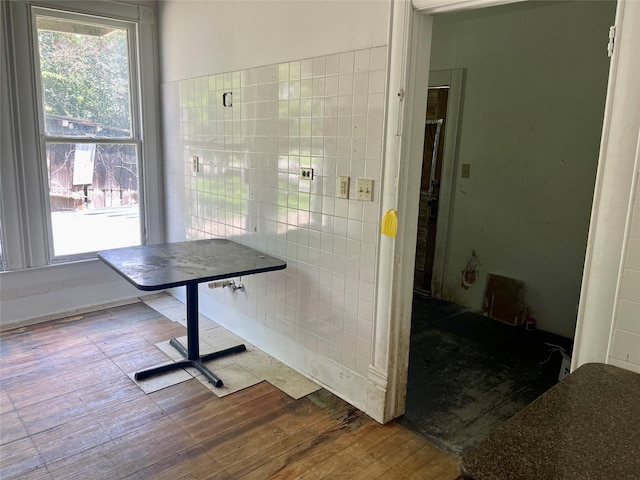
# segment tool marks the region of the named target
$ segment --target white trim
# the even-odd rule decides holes
[[[396,269],[393,281],[393,288],[396,301],[392,317],[395,327],[392,331],[396,336],[391,342],[393,346],[390,350],[395,353],[394,360],[389,369],[390,375],[400,380],[403,386],[402,395],[391,396],[392,404],[391,419],[404,412],[405,407],[411,324],[418,213],[424,149],[424,121],[426,113],[428,92],[428,82],[430,58],[430,48],[426,47],[431,43],[433,16],[416,14],[412,15],[414,31],[411,38],[410,61],[408,68],[407,93],[406,101],[410,107],[405,110],[405,126],[400,154],[400,165],[398,189],[398,205],[399,217],[398,236],[396,242]]]
[[[27,3],[31,6],[67,11],[73,13],[85,14],[87,15],[109,17],[120,20],[135,22],[139,21],[139,7],[136,5],[128,4],[123,2],[92,0],[85,0],[81,1],[73,0],[27,0]]]
[[[614,317],[614,306],[627,217],[629,196],[634,194],[631,189],[638,131],[640,127],[640,92],[637,87],[640,74],[637,62],[637,53],[640,48],[640,3],[631,1],[619,1],[616,16],[616,46],[611,62],[600,153],[594,193],[594,197],[577,320],[572,369],[589,362],[606,362],[610,333]]]
[[[40,142],[37,129],[36,84],[31,60],[33,56],[30,29],[31,14],[28,2],[8,2],[9,44],[11,50],[9,70],[13,89],[10,93],[12,101],[11,109],[2,109],[3,121],[14,121],[15,147],[15,158],[1,158],[2,168],[8,163],[15,163],[15,177],[2,182],[14,182],[9,191],[3,190],[4,195],[15,194],[20,204],[19,218],[4,217],[5,228],[12,229],[21,223],[22,229],[16,229],[19,235],[18,245],[13,244],[9,238],[6,245],[6,256],[10,268],[25,268],[49,264],[47,227],[43,207],[45,203],[42,167],[43,162],[26,160],[41,159]],[[17,264],[13,256],[22,247],[24,254],[22,264]]]
[[[162,127],[159,80],[158,36],[155,10],[148,6],[140,6],[140,21],[138,25],[138,40],[141,50],[144,48],[144,53],[137,56],[139,64],[139,83],[141,87],[138,95],[141,111],[139,117],[143,127],[142,133],[141,178],[144,183],[141,187],[144,198],[144,223],[143,242],[150,244],[161,243],[165,241],[165,208],[161,135]]]
[[[377,295],[373,366],[387,373],[387,386],[384,396],[384,411],[377,413],[386,422],[404,413],[405,403],[413,287],[413,273],[417,225],[418,205],[415,201],[419,194],[423,152],[424,130],[424,116],[426,111],[429,56],[429,50],[414,47],[429,44],[432,28],[432,17],[423,15],[416,15],[406,2],[394,2],[394,11],[392,21],[392,40],[390,44],[390,75],[385,157],[383,172],[382,210],[396,209],[398,213],[398,233],[396,239],[381,236]],[[374,398],[379,386],[370,380],[369,398]],[[397,92],[405,91],[404,101],[398,101]],[[416,55],[421,55],[421,61],[417,60]],[[368,411],[375,411],[372,404]]]
[[[428,14],[445,13],[476,9],[497,6],[501,5],[521,2],[527,0],[413,0],[414,8],[422,13]]]
[[[626,223],[624,233],[622,249],[622,253],[619,264],[618,275],[618,280],[616,286],[616,290],[613,309],[613,317],[610,330],[606,355],[607,363],[611,363],[611,349],[616,327],[616,319],[618,312],[618,306],[620,298],[620,291],[623,279],[628,249],[635,200],[634,196],[637,186],[640,181],[640,127],[637,136],[637,142],[631,189],[628,202]]]
[[[2,233],[3,263],[2,268],[18,268],[25,264],[25,246],[22,240],[22,234],[24,227],[20,213],[23,209],[22,202],[18,194],[18,169],[16,147],[15,142],[16,134],[15,130],[16,126],[14,100],[11,94],[14,79],[9,74],[9,66],[12,62],[9,45],[10,31],[8,1],[0,4],[0,66],[0,103],[3,107],[0,112],[1,117],[0,126],[0,198],[13,198],[17,200],[13,202],[0,201],[0,221],[2,221]]]
[[[403,51],[406,26],[404,20],[406,13],[405,8],[408,2],[395,0],[392,4],[391,25],[391,37],[389,41],[389,72],[387,102],[386,110],[387,114],[383,163],[383,168],[380,202],[382,212],[397,208],[397,176],[400,168],[399,163],[400,138],[396,133],[399,125],[402,108],[402,102],[397,94],[404,89],[400,73],[404,66],[403,62],[404,56]],[[376,300],[376,321],[374,326],[373,351],[372,365],[385,372],[388,366],[389,344],[392,297],[392,280],[394,273],[395,241],[382,235],[379,244],[379,251]]]

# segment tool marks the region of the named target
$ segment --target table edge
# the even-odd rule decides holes
[[[159,284],[147,285],[140,285],[106,259],[98,251],[97,257],[104,263],[139,290],[146,291],[154,291],[183,286],[190,284],[198,284],[206,282],[251,275],[261,273],[283,270],[287,268],[287,263],[283,261],[281,265],[260,268],[253,270],[245,270],[241,272],[235,272],[231,275],[226,274],[222,275],[214,275],[200,278],[195,280],[171,282]]]

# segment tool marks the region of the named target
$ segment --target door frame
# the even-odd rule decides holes
[[[445,85],[449,85],[449,91],[445,126],[442,165],[438,203],[438,212],[436,232],[434,257],[432,275],[431,294],[436,298],[441,298],[447,261],[447,252],[446,248],[454,209],[454,194],[458,169],[457,158],[457,147],[464,75],[464,68],[429,71],[428,88]]]
[[[376,418],[387,421],[404,413],[407,382],[414,266],[418,209],[415,200],[419,194],[423,136],[423,125],[428,83],[433,14],[460,11],[517,2],[522,0],[413,0],[420,12],[405,0],[395,0],[392,5],[389,53],[389,87],[381,210],[398,209],[398,235],[394,240],[383,236],[380,242],[378,285],[373,357],[369,375],[370,385],[386,390],[383,408],[378,405]],[[640,6],[624,0],[618,0],[615,24],[620,34],[616,42],[616,50],[611,61],[600,152],[574,348],[573,369],[588,361],[606,362],[606,352],[613,321],[613,309],[628,210],[638,134],[637,94],[632,91],[640,76],[638,66],[634,64],[638,34],[640,30]],[[623,15],[628,11],[629,19],[623,31]],[[630,100],[631,106],[624,109],[624,102]],[[615,82],[619,74],[623,75],[623,81]],[[620,143],[625,133],[630,139]],[[612,125],[613,112],[618,117]],[[624,85],[616,89],[616,82]]]
[[[615,324],[616,310],[624,266],[624,249],[632,218],[634,190],[634,179],[639,175],[637,162],[640,146],[640,92],[637,87],[640,77],[640,66],[637,62],[637,52],[640,47],[640,2],[629,0],[618,0],[615,22],[616,31],[615,46],[610,66],[602,134],[581,291],[578,311],[571,370],[590,362],[609,363],[609,352]]]

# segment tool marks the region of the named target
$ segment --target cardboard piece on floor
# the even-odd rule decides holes
[[[516,326],[524,323],[527,315],[527,306],[522,304],[524,292],[524,282],[510,278],[494,274],[488,274],[483,305],[482,314],[494,319]]]

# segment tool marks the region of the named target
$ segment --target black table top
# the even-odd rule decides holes
[[[150,291],[210,281],[277,270],[286,269],[286,262],[230,240],[217,238],[211,239],[154,245],[148,245],[120,248],[98,252],[99,258],[140,290]]]
[[[508,479],[533,480],[638,479],[640,474],[640,409],[637,402],[640,397],[640,375],[614,366],[601,364],[585,364],[540,397],[463,456],[462,463],[464,478],[478,480],[497,480]]]

